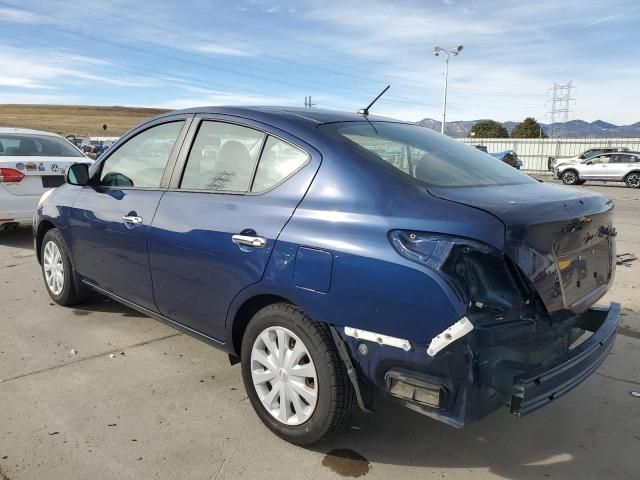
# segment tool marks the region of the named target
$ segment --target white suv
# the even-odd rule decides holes
[[[599,180],[624,182],[629,187],[637,188],[640,187],[640,153],[634,152],[618,152],[599,155],[575,164],[563,164],[554,168],[555,175],[567,185],[579,185],[584,183],[588,180]]]
[[[575,164],[602,154],[622,152],[627,152],[629,149],[625,147],[600,147],[589,149],[578,155],[573,157],[559,158],[549,157],[549,170],[553,170],[562,165],[570,163]]]

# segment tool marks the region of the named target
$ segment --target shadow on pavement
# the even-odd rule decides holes
[[[4,231],[0,229],[0,245],[28,250],[33,250],[33,241],[32,230],[27,227],[22,227],[16,229]]]
[[[143,318],[147,316],[144,314],[96,293],[91,295],[91,297],[84,302],[73,307],[73,314],[79,316],[88,315],[94,312],[102,312],[118,314],[124,317]]]
[[[420,467],[424,478],[439,478],[442,469],[455,469],[460,472],[456,478],[472,478],[487,471],[505,478],[523,480],[546,478],[573,478],[578,470],[590,472],[589,465],[596,466],[600,457],[609,454],[617,447],[604,443],[596,447],[596,439],[608,435],[585,425],[587,419],[593,415],[593,405],[577,405],[566,396],[562,403],[520,419],[511,416],[507,409],[491,414],[480,422],[472,423],[458,430],[417,414],[387,399],[379,400],[376,413],[368,415],[357,409],[349,426],[342,432],[317,445],[314,450],[324,453],[351,451],[357,456],[362,456],[373,464],[387,464]],[[582,478],[594,478],[588,474]]]

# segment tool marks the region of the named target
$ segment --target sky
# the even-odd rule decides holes
[[[208,105],[272,105],[303,106],[305,96],[311,95],[315,107],[354,111],[367,105],[388,83],[392,87],[370,112],[411,121],[441,117],[445,58],[432,55],[434,45],[449,49],[464,44],[463,52],[450,58],[447,121],[487,118],[518,121],[529,115],[548,123],[549,90],[555,83],[575,85],[570,118],[625,124],[640,122],[640,5],[637,0],[537,0],[528,2],[484,0],[424,0],[420,1],[336,0],[306,1],[253,0],[218,1],[206,0],[0,0],[0,103],[34,103],[116,105],[179,108]]]

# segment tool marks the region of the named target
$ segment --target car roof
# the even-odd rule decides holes
[[[56,137],[60,137],[60,135],[50,132],[36,130],[32,129],[13,127],[0,127],[0,134],[11,134],[30,135],[51,136]]]
[[[584,151],[587,152],[593,150],[612,151],[625,151],[629,149],[626,147],[610,147],[606,146],[608,147],[593,147],[586,150]]]
[[[261,121],[269,121],[285,120],[302,124],[319,124],[355,121],[387,121],[405,123],[395,119],[376,115],[369,115],[365,116],[352,112],[314,108],[278,106],[206,106],[168,112],[154,117],[155,119],[178,114],[202,114],[206,113],[231,115]]]

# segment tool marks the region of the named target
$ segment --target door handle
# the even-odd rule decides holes
[[[237,234],[232,236],[232,241],[239,245],[244,245],[251,246],[257,248],[263,248],[266,244],[266,239],[262,237]]]
[[[122,218],[125,223],[133,225],[139,225],[143,223],[143,218],[139,216],[131,215],[126,215],[122,217]]]

